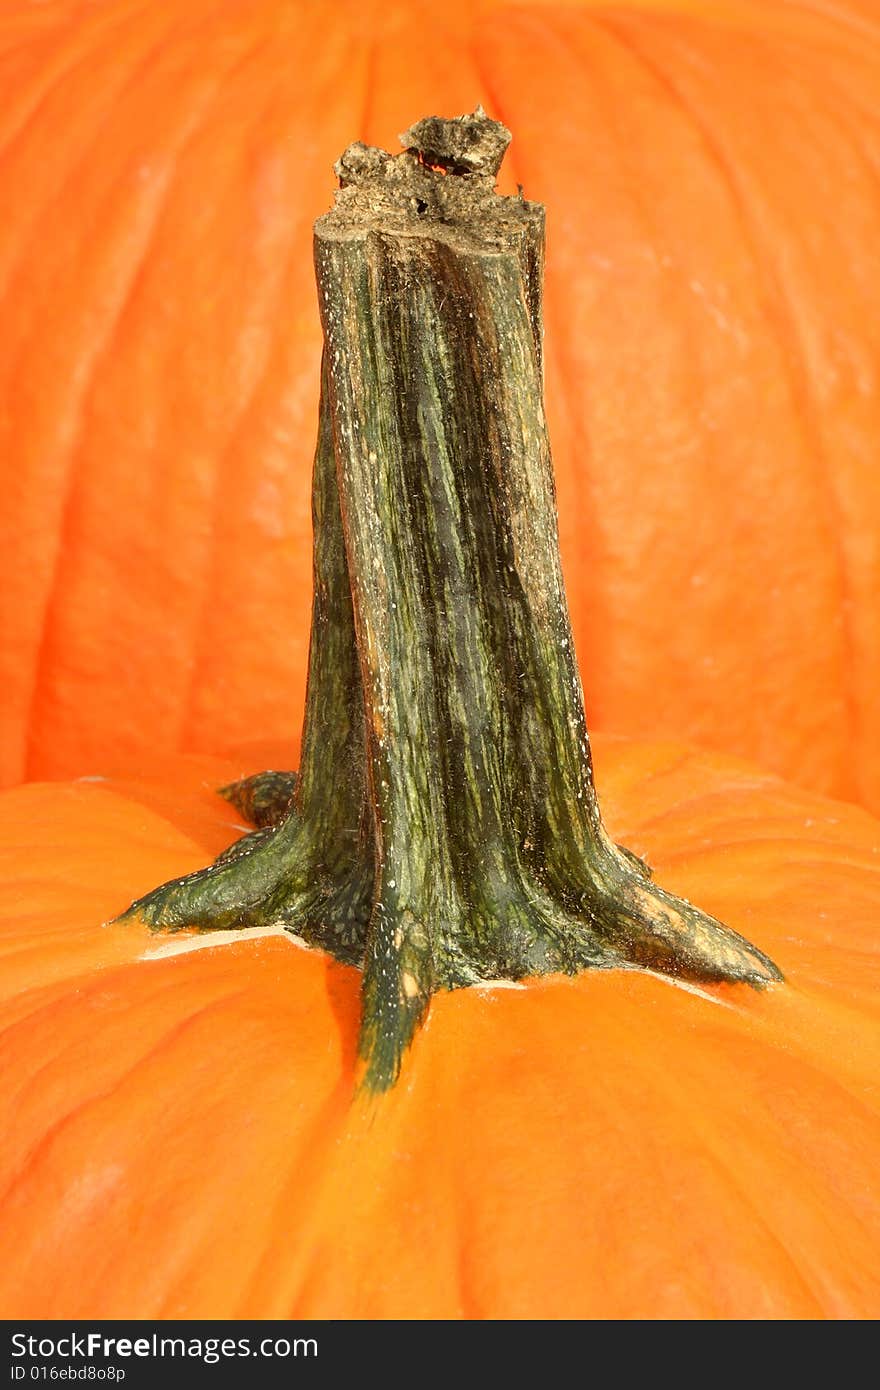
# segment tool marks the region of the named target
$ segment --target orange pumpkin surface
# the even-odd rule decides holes
[[[810,795],[740,762],[672,746],[596,739],[598,781],[610,828],[654,863],[663,880],[768,947],[789,978],[761,995],[741,987],[684,988],[649,974],[613,971],[438,995],[395,1089],[365,1108],[352,1104],[359,974],[281,936],[170,939],[131,923],[101,926],[136,891],[196,866],[227,843],[235,813],[209,789],[247,767],[202,757],[154,767],[149,780],[23,786],[0,796],[4,1063],[0,1302],[5,1317],[322,1317],[861,1318],[880,1314],[880,1122],[878,1118],[880,825],[861,810]]]
[[[806,784],[880,806],[880,476],[875,457],[880,428],[880,198],[878,194],[880,31],[874,0],[775,3],[761,0],[635,0],[625,5],[263,0],[236,6],[216,0],[59,0],[50,6],[7,6],[0,22],[0,288],[0,461],[2,777],[5,781],[132,767],[159,750],[223,751],[253,733],[292,738],[301,718],[310,594],[309,477],[315,428],[320,336],[310,262],[311,221],[330,204],[330,165],[353,136],[387,144],[421,112],[470,110],[479,99],[515,131],[510,175],[550,210],[546,305],[548,400],[559,492],[563,556],[591,724],[681,736],[758,759]]]

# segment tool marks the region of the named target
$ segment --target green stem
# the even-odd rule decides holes
[[[498,198],[493,179],[510,136],[480,112],[454,122],[431,118],[408,131],[400,157],[355,144],[340,159],[337,206],[315,225],[315,259],[325,343],[320,426],[314,478],[315,590],[303,755],[298,779],[268,773],[225,792],[262,827],[204,871],[156,889],[128,910],[160,929],[245,927],[276,920],[342,959],[364,965],[362,1049],[368,1086],[389,1086],[433,992],[491,979],[624,966],[761,985],[781,977],[774,964],[741,937],[651,882],[644,864],[609,840],[600,817],[559,557],[554,488],[543,409],[541,354],[542,208],[519,198]]]

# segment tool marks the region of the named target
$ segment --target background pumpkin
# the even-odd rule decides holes
[[[153,780],[22,786],[0,796],[3,1069],[0,1304],[6,1317],[291,1316],[853,1318],[879,1314],[880,1122],[877,1112],[880,824],[858,809],[815,797],[741,763],[663,745],[596,739],[598,786],[611,831],[651,858],[663,880],[769,948],[789,980],[761,995],[742,987],[682,988],[653,976],[615,972],[437,996],[398,1085],[367,1113],[351,1109],[359,975],[285,939],[247,936],[190,952],[133,924],[100,927],[134,892],[197,865],[228,842],[234,812],[207,788],[250,768],[204,758],[156,766]]]
[[[6,721],[0,751],[4,781],[131,766],[163,749],[223,750],[253,733],[293,737],[302,710],[310,587],[309,472],[315,429],[320,341],[309,252],[311,222],[330,202],[332,161],[354,135],[386,144],[419,113],[487,107],[515,130],[510,175],[550,209],[546,307],[549,411],[559,490],[563,555],[591,723],[644,733],[670,732],[758,758],[804,783],[880,806],[880,549],[878,192],[880,46],[875,5],[848,0],[816,7],[754,0],[655,0],[626,6],[342,3],[266,0],[231,7],[216,0],[61,0],[51,6],[9,7],[0,22],[0,141],[2,333],[0,671]]]

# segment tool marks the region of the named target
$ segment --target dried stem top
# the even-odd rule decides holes
[[[406,149],[398,155],[356,141],[345,150],[334,168],[340,182],[334,209],[317,223],[319,236],[343,239],[360,236],[371,228],[413,235],[426,234],[459,243],[475,240],[482,248],[507,247],[530,224],[543,224],[543,208],[520,197],[502,197],[495,193],[495,179],[512,136],[504,125],[487,117],[479,106],[474,113],[453,119],[427,117],[399,136]]]

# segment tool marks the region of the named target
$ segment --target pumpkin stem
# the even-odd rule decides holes
[[[645,864],[608,838],[597,805],[580,682],[560,569],[553,477],[543,409],[541,353],[544,216],[540,205],[495,194],[493,181],[510,134],[480,111],[457,120],[424,119],[406,133],[398,157],[356,143],[340,157],[337,205],[315,225],[315,260],[325,344],[320,425],[314,477],[314,607],[302,763],[297,780],[273,772],[223,791],[260,829],[206,870],[153,891],[128,910],[157,927],[207,929],[279,921],[364,971],[361,1049],[369,1088],[389,1087],[433,992],[493,979],[624,966],[760,986],[782,977],[771,961],[736,933],[649,881]]]

